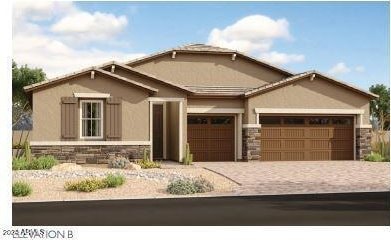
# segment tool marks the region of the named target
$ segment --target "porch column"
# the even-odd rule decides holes
[[[260,140],[261,132],[261,125],[259,124],[243,124],[243,128],[242,133],[243,138],[242,142],[243,146],[242,145],[243,153],[243,159],[244,161],[255,160],[260,160],[261,152]]]

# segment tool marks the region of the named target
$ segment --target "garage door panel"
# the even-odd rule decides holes
[[[310,151],[310,159],[317,160],[327,160],[331,159],[330,151],[326,150],[327,151]]]
[[[285,138],[301,138],[305,137],[305,129],[295,128],[284,128],[282,131],[282,137]]]
[[[293,140],[287,139],[283,141],[284,145],[283,143],[283,148],[288,149],[301,149],[305,148],[305,140],[303,139],[295,139]]]
[[[279,140],[272,139],[268,140],[261,140],[261,149],[273,149],[278,150],[282,148],[282,140]]]
[[[262,122],[262,115],[260,121],[262,126],[261,133],[261,159],[266,160],[350,160],[354,159],[354,134],[353,117],[349,116],[267,116],[267,121]]]
[[[188,139],[190,150],[193,154],[193,161],[234,161],[235,138],[234,118],[231,116],[192,116],[188,116]]]
[[[262,134],[264,138],[281,138],[282,136],[282,129],[275,127],[277,128],[271,127],[270,128],[262,129]]]

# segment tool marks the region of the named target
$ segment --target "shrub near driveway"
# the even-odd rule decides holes
[[[171,194],[180,195],[184,195],[198,193],[203,193],[213,191],[214,189],[213,185],[207,180],[201,177],[194,179],[182,179],[176,180],[170,183],[167,187],[167,192]]]
[[[31,186],[27,183],[26,182],[18,181],[19,182],[15,182],[12,186],[12,192],[13,196],[19,197],[26,196],[31,194],[32,190]]]

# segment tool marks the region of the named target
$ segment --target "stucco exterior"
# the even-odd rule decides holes
[[[260,146],[261,127],[258,123],[256,109],[287,109],[312,110],[316,109],[331,110],[355,110],[355,125],[356,139],[358,156],[360,160],[368,151],[367,129],[370,129],[369,112],[369,102],[374,96],[369,93],[346,85],[316,72],[306,72],[295,75],[255,61],[234,52],[213,52],[190,52],[178,51],[174,56],[169,52],[141,61],[131,62],[126,66],[113,62],[97,67],[93,67],[75,74],[42,83],[29,86],[25,89],[31,96],[33,111],[33,135],[31,139],[35,145],[35,154],[56,153],[65,161],[76,161],[81,155],[85,161],[106,162],[111,150],[119,154],[123,152],[128,157],[138,158],[144,149],[153,149],[152,104],[164,104],[165,154],[167,159],[182,161],[187,141],[187,117],[191,114],[223,116],[235,116],[235,160],[257,160],[262,153]],[[63,140],[61,136],[61,97],[73,97],[75,93],[87,93],[110,94],[110,97],[121,98],[121,138],[115,143],[110,143],[104,139],[98,139],[97,143],[91,144],[78,138],[72,140],[78,144],[67,143],[70,148],[62,146]],[[93,152],[100,152],[95,156],[83,155],[89,148]],[[330,115],[337,114],[331,111],[323,114]],[[76,155],[70,151],[78,151]],[[40,145],[40,141],[47,144]],[[84,98],[78,98],[78,102]]]
[[[89,73],[68,81],[57,84],[48,88],[35,91],[32,97],[33,101],[33,126],[34,134],[32,141],[61,141],[61,97],[71,97],[75,93],[108,93],[113,96],[122,98],[122,121],[127,124],[122,124],[122,141],[149,141],[149,112],[148,93],[139,89],[123,83],[98,74],[92,80]]]
[[[256,123],[256,115],[254,109],[257,108],[288,108],[313,109],[360,109],[364,110],[363,119],[363,124],[369,124],[369,103],[368,98],[362,95],[358,94],[340,86],[331,83],[319,77],[317,77],[312,81],[308,78],[295,82],[286,86],[281,87],[262,94],[251,97],[245,101],[245,108],[246,112],[244,121],[251,124]]]
[[[288,76],[287,75],[260,65],[248,60],[238,57],[233,61],[230,55],[202,54],[200,53],[185,53],[179,52],[173,59],[169,53],[158,58],[131,66],[138,69],[148,72],[162,78],[168,79],[173,82],[184,85],[193,86],[193,85],[231,86],[255,87],[283,79]]]

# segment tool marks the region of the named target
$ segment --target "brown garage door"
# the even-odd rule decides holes
[[[353,117],[314,116],[260,116],[261,130],[261,160],[354,160],[353,146]]]
[[[193,161],[234,161],[234,116],[188,116],[187,122],[188,132],[188,140],[191,152],[193,155]]]

